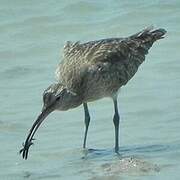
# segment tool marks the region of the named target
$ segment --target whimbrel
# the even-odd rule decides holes
[[[112,98],[114,107],[114,114],[113,121],[115,128],[115,152],[118,153],[119,149],[119,117],[117,100],[118,90],[128,82],[134,75],[137,71],[139,67],[145,59],[146,54],[155,41],[161,39],[166,32],[164,29],[158,29],[154,30],[151,28],[147,28],[142,31],[126,38],[111,38],[87,42],[88,43],[72,42],[68,42],[64,47],[64,51],[63,58],[56,70],[57,82],[49,86],[43,93],[43,107],[40,114],[30,130],[22,149],[20,151],[24,159],[27,159],[29,148],[33,143],[35,133],[45,118],[52,112],[56,110],[65,111],[72,108],[75,108],[82,104],[84,109],[85,119],[85,130],[83,148],[86,148],[86,141],[88,129],[90,121],[90,116],[87,103],[93,101],[106,97]]]

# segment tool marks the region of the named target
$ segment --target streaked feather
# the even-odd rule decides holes
[[[57,80],[65,86],[72,91],[76,93],[81,93],[87,101],[92,100],[106,96],[112,96],[121,86],[126,84],[134,75],[137,71],[141,63],[145,60],[145,56],[150,48],[156,40],[161,39],[166,32],[164,29],[160,29],[154,30],[152,28],[147,28],[140,32],[126,38],[112,38],[99,40],[95,41],[91,41],[86,43],[74,42],[67,42],[64,48],[64,52],[63,59],[60,63],[56,71]]]

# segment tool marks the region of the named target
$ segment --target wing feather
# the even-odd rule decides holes
[[[142,31],[126,38],[114,38],[104,39],[96,41],[91,41],[86,43],[74,42],[76,43],[71,42],[67,42],[64,48],[64,53],[63,58],[58,67],[56,71],[57,80],[62,82],[62,83],[67,85],[69,88],[77,86],[77,90],[81,87],[85,74],[84,72],[89,73],[88,69],[92,66],[96,66],[103,65],[103,63],[108,63],[110,70],[112,65],[114,67],[119,67],[112,70],[117,70],[116,75],[123,76],[118,78],[123,79],[122,84],[126,84],[133,76],[136,72],[141,63],[145,60],[145,56],[152,45],[156,40],[163,38],[162,36],[167,32],[163,29],[152,30],[152,28],[147,28]]]

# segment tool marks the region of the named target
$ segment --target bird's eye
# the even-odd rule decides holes
[[[60,100],[61,98],[60,94],[59,96],[56,97],[56,100]]]
[[[64,95],[67,90],[65,89],[64,89],[56,96],[56,100],[60,100]]]

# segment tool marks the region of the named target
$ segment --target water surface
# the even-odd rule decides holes
[[[115,0],[96,1],[92,0],[83,1],[79,0],[59,1],[11,1],[1,1],[0,12],[0,82],[1,95],[0,122],[0,140],[1,144],[0,153],[0,179],[11,179],[15,180],[36,179],[75,179],[79,180],[90,179],[104,180],[111,179],[141,179],[145,180],[152,179],[162,180],[179,179],[180,173],[180,135],[179,131],[180,103],[180,60],[179,50],[180,34],[180,0],[162,0],[144,1],[140,0],[123,2]],[[35,144],[30,150],[30,155],[28,161],[24,161],[18,153],[28,131],[41,109],[42,103],[42,91],[54,81],[54,71],[61,58],[61,54],[64,43],[68,40],[78,40],[85,41],[110,37],[120,37],[132,34],[152,24],[167,29],[168,33],[166,38],[154,44],[148,56],[136,75],[121,91],[119,98],[119,103],[121,115],[120,148],[120,156],[115,155],[113,151],[114,141],[114,129],[112,121],[113,113],[112,101],[108,98],[90,104],[91,122],[88,137],[88,147],[92,149],[88,151],[81,150],[84,130],[84,119],[82,106],[67,112],[55,112],[48,117],[37,133]]]

